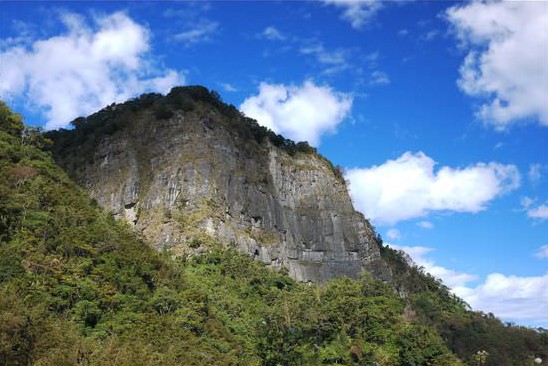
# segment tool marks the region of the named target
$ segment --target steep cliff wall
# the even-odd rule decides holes
[[[327,161],[313,151],[288,150],[264,136],[254,137],[246,130],[248,121],[237,113],[194,99],[186,100],[184,109],[161,104],[164,99],[157,97],[152,107],[129,111],[125,106],[112,106],[101,113],[101,132],[86,125],[91,122],[79,120],[77,129],[49,135],[57,142],[55,153],[58,163],[86,188],[99,204],[127,221],[143,234],[158,250],[170,249],[177,254],[199,251],[213,237],[276,267],[286,267],[291,275],[299,280],[320,283],[332,278],[342,276],[356,277],[364,268],[381,277],[386,277],[388,271],[382,262],[372,228],[362,215],[354,210],[344,182]]]

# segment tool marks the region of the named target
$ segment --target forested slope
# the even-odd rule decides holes
[[[210,243],[200,256],[185,256],[175,260],[150,248],[134,231],[105,212],[57,166],[43,148],[50,143],[40,134],[24,126],[20,118],[1,103],[0,108],[0,365],[401,365],[461,365],[451,348],[469,363],[477,350],[485,349],[492,355],[499,353],[506,359],[499,361],[488,356],[486,365],[526,365],[532,355],[546,357],[546,337],[531,330],[504,326],[497,320],[470,312],[438,282],[404,263],[400,254],[385,248],[383,255],[394,268],[396,287],[364,275],[359,280],[337,279],[320,286],[299,283],[219,243]]]

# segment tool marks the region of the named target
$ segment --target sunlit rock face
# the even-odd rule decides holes
[[[110,129],[108,134],[83,135],[77,142],[71,140],[72,131],[66,133],[63,147],[54,149],[57,162],[88,190],[101,206],[110,211],[118,218],[124,219],[147,239],[158,250],[169,250],[176,255],[188,255],[205,250],[212,240],[233,246],[276,268],[286,268],[291,276],[301,281],[321,283],[333,278],[344,276],[356,278],[364,269],[383,279],[389,278],[389,271],[382,261],[372,228],[362,215],[354,210],[344,180],[338,176],[330,163],[314,152],[290,152],[266,139],[249,138],[244,122],[237,122],[206,103],[199,102],[189,111],[176,110],[167,118],[160,118],[149,108],[120,117],[113,106],[104,113],[107,125],[118,118],[130,119],[120,128]]]

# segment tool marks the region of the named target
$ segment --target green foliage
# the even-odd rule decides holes
[[[477,364],[474,359],[478,350],[485,350],[489,355],[486,359],[484,364],[493,366],[508,365],[523,365],[528,355],[535,355],[545,360],[548,355],[548,337],[543,334],[529,328],[504,324],[492,314],[486,314],[470,311],[469,307],[463,300],[452,294],[446,286],[438,279],[424,272],[423,269],[409,264],[405,254],[387,247],[381,247],[381,254],[393,270],[394,281],[399,287],[399,291],[407,294],[406,302],[408,307],[414,310],[416,320],[435,329],[452,351],[463,360],[473,365]]]
[[[462,365],[447,345],[469,362],[478,348],[488,350],[490,365],[521,364],[515,360],[535,355],[546,358],[546,336],[532,334],[529,330],[512,327],[513,333],[497,328],[501,323],[470,312],[437,281],[408,266],[398,254],[383,250],[384,255],[393,265],[395,278],[412,290],[408,299],[400,298],[394,288],[365,274],[358,280],[338,279],[321,286],[298,283],[287,276],[204,237],[197,245],[204,249],[204,254],[175,260],[150,248],[128,227],[106,214],[54,164],[39,138],[25,139],[22,121],[1,103],[0,115],[0,365],[352,365]],[[182,97],[174,97],[175,105],[183,106],[189,98],[221,103],[217,96],[199,87],[190,87]],[[100,125],[101,112],[89,121],[75,121],[75,133],[66,135],[75,139],[94,128],[107,129],[109,125]],[[151,93],[128,104],[133,109],[148,108],[161,98]],[[409,302],[418,310],[417,320],[410,320],[402,315]],[[216,202],[205,200],[203,209],[212,209]],[[182,218],[183,228],[197,218]],[[496,339],[500,334],[511,334],[512,338]],[[121,113],[116,106],[107,113]],[[505,343],[511,341],[515,352]]]

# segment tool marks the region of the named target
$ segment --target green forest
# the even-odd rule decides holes
[[[548,332],[502,323],[493,315],[472,311],[437,279],[408,264],[401,253],[385,247],[380,250],[393,271],[393,283],[384,283],[365,273],[357,280],[341,278],[321,286],[296,282],[284,273],[275,271],[223,243],[211,243],[203,254],[179,258],[153,250],[128,226],[100,208],[54,161],[49,150],[52,143],[41,132],[26,126],[20,117],[1,102],[0,107],[0,365],[266,365],[403,365],[407,366],[430,365],[533,365],[535,357],[548,358]],[[152,100],[160,117],[170,113],[156,100]],[[282,141],[290,150],[295,146]]]

